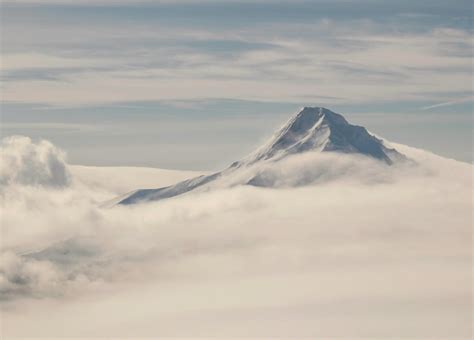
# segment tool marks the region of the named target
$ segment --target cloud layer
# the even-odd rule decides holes
[[[439,1],[424,6],[403,2],[388,5],[383,2],[359,1],[360,11],[349,11],[347,3],[336,1],[266,1],[260,2],[234,1],[223,4],[216,1],[191,1],[185,3],[169,1],[151,2],[109,1],[110,7],[96,6],[89,1],[78,8],[67,6],[72,1],[51,1],[39,6],[5,6],[3,63],[4,101],[64,105],[85,105],[133,101],[221,98],[290,102],[323,101],[327,103],[366,103],[392,100],[433,102],[458,100],[471,90],[472,33],[468,14],[470,7],[466,1],[453,6]],[[235,16],[236,12],[246,12],[249,16]]]
[[[221,188],[163,201],[129,207],[99,208],[100,203],[117,195],[125,186],[116,184],[132,177],[141,170],[128,168],[111,171],[107,181],[101,180],[100,169],[78,170],[64,162],[64,155],[48,142],[33,143],[27,138],[16,137],[3,142],[2,155],[18,161],[6,163],[13,168],[1,170],[6,174],[28,172],[30,178],[10,175],[2,188],[2,249],[0,275],[3,328],[6,335],[39,336],[280,336],[415,336],[469,336],[471,329],[471,184],[472,166],[399,145],[394,146],[418,162],[418,166],[399,169],[382,166],[345,155],[297,157],[270,172],[288,180],[278,190],[247,187]],[[67,182],[43,175],[51,168],[51,157],[63,165],[63,173],[70,177]],[[309,175],[314,179],[312,185],[293,187]],[[162,185],[166,184],[165,173],[157,173]],[[93,321],[100,314],[100,325]]]

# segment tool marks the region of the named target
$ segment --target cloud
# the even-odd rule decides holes
[[[60,284],[61,280],[61,274],[50,261],[38,261],[27,259],[10,252],[3,252],[0,255],[0,299],[4,300],[14,296],[29,295],[33,294],[39,297],[46,295],[54,294],[51,287]]]
[[[247,168],[239,177],[252,178],[252,182],[257,186],[265,186],[279,188],[287,188],[328,183],[334,181],[354,181],[358,183],[374,184],[379,183],[390,182],[394,180],[394,172],[399,172],[409,170],[404,167],[412,167],[408,164],[391,167],[367,157],[355,155],[346,155],[346,157],[341,157],[337,154],[313,152],[309,152],[299,155],[295,155],[287,159],[281,160],[276,163],[272,162]],[[223,182],[237,183],[246,181],[239,178],[232,178],[228,179]]]
[[[318,16],[310,17],[304,3],[294,6],[299,21],[283,20],[278,16],[287,8],[281,3],[272,11],[263,11],[262,6],[248,10],[262,11],[262,19],[248,24],[232,15],[232,7],[206,5],[207,12],[201,9],[192,17],[180,7],[174,12],[174,6],[148,9],[156,20],[150,20],[143,9],[137,11],[138,21],[133,15],[129,21],[123,20],[119,11],[111,10],[110,15],[100,21],[101,15],[88,16],[86,25],[82,16],[73,16],[66,24],[47,12],[37,13],[43,20],[30,20],[26,35],[23,21],[14,19],[21,13],[12,12],[4,26],[6,31],[4,44],[5,78],[4,97],[6,101],[66,105],[112,104],[118,101],[181,100],[212,98],[234,98],[251,100],[301,102],[326,98],[326,103],[361,103],[385,101],[436,101],[437,97],[428,93],[447,92],[462,93],[471,89],[471,78],[472,32],[461,27],[452,27],[444,22],[424,25],[422,29],[401,19],[382,23],[370,16],[340,20],[337,15],[341,10],[336,5],[333,17],[313,8],[311,3],[306,3]],[[211,25],[206,16],[215,11],[223,18]],[[67,18],[70,14],[65,10],[62,14]]]
[[[418,162],[416,167],[396,168],[345,155],[302,155],[264,169],[266,173],[281,181],[279,190],[243,186],[218,188],[158,202],[106,209],[99,208],[100,203],[114,197],[121,186],[113,180],[132,183],[140,171],[132,168],[111,168],[106,182],[99,170],[73,171],[67,186],[58,187],[52,177],[35,176],[36,180],[11,179],[5,182],[2,192],[2,257],[0,270],[3,334],[22,336],[217,336],[229,337],[243,334],[239,325],[247,324],[246,336],[278,335],[283,336],[345,336],[377,334],[378,338],[393,336],[466,336],[470,335],[471,198],[471,166],[400,145],[392,145]],[[3,143],[11,159],[33,159],[32,174],[42,174],[36,154],[45,149],[54,154],[62,154],[47,142],[32,143],[26,138]],[[101,323],[94,322],[99,314]]]
[[[459,104],[468,102],[472,102],[474,100],[474,96],[468,96],[470,97],[461,98],[449,101],[427,106],[420,108],[423,110],[428,110],[436,108],[441,107]]]
[[[0,177],[0,188],[9,185],[38,185],[50,187],[64,187],[68,185],[70,181],[70,177],[65,160],[65,154],[49,142],[43,140],[36,144],[32,143],[31,138],[20,136],[12,136],[2,140],[1,148]]]

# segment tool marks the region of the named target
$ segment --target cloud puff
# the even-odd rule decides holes
[[[9,180],[2,193],[2,256],[0,268],[0,293],[3,300],[2,315],[5,334],[29,336],[159,336],[242,336],[242,321],[248,326],[244,335],[313,336],[317,335],[366,336],[432,336],[436,335],[463,336],[470,334],[471,182],[472,166],[399,145],[393,146],[418,162],[417,167],[393,168],[348,155],[302,155],[264,170],[280,183],[278,189],[223,185],[210,191],[193,193],[163,201],[104,209],[99,208],[99,203],[117,195],[111,178],[100,187],[91,168],[89,181],[70,180],[68,186],[32,185],[27,181]],[[134,177],[134,169],[118,169],[120,182]],[[31,147],[12,148],[21,160]],[[56,328],[57,323],[64,325],[62,332]],[[98,314],[102,323],[93,322]]]
[[[395,172],[407,170],[412,164],[402,164],[392,167],[365,156],[354,155],[348,154],[343,157],[339,154],[329,153],[308,152],[301,154],[297,154],[277,162],[269,162],[252,166],[246,169],[236,178],[225,179],[221,182],[239,182],[243,177],[251,178],[252,185],[280,188],[287,188],[326,183],[333,181],[352,181],[360,183],[373,184],[394,181]]]
[[[65,154],[48,141],[41,140],[37,143],[33,143],[30,138],[22,136],[12,136],[2,140],[1,148],[0,171],[0,186],[11,185],[37,185],[49,187],[66,187],[70,182],[70,175],[65,160]]]
[[[49,295],[54,292],[51,287],[57,286],[60,282],[61,274],[50,261],[38,261],[25,258],[17,255],[11,252],[3,252],[0,255],[0,299],[8,299],[13,296],[32,295],[41,297],[45,294]]]

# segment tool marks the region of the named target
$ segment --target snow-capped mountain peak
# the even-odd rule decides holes
[[[251,164],[258,161],[272,159],[277,160],[292,154],[300,153],[308,151],[331,151],[349,153],[358,153],[378,159],[390,164],[401,155],[386,147],[381,140],[372,135],[363,127],[349,124],[345,118],[341,115],[322,107],[305,107],[290,119],[276,135],[265,145],[247,158],[243,160],[244,163]]]
[[[266,144],[247,157],[234,163],[225,170],[206,176],[202,176],[183,181],[171,186],[162,188],[137,190],[111,202],[121,204],[131,204],[146,201],[160,200],[183,194],[198,189],[212,188],[216,183],[228,183],[224,185],[239,185],[272,186],[275,180],[269,180],[263,169],[266,164],[275,164],[287,157],[308,152],[330,152],[335,153],[358,154],[380,161],[388,165],[407,159],[404,155],[386,146],[382,140],[369,133],[364,127],[352,125],[341,115],[322,107],[305,107],[290,119]]]
[[[259,149],[253,154],[249,156],[246,162],[251,163],[261,160],[275,158],[277,159],[288,154],[302,152],[311,149],[318,150],[323,148],[328,141],[329,133],[328,125],[325,122],[325,114],[327,110],[323,108],[314,108],[306,107],[294,116],[274,135],[269,142]]]

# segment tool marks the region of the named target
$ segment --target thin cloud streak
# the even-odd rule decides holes
[[[474,95],[472,96],[471,96],[454,100],[446,102],[444,102],[428,106],[422,107],[421,110],[428,110],[440,107],[455,105],[474,101]]]

